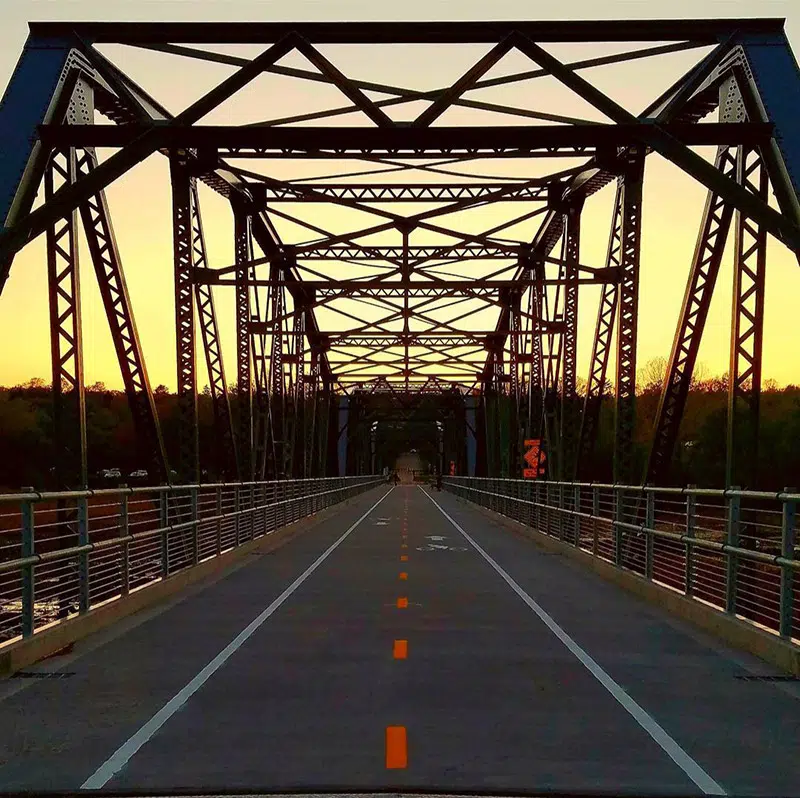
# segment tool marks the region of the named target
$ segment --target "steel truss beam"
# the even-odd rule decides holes
[[[643,153],[631,152],[622,177],[620,280],[618,288],[616,374],[616,403],[614,449],[614,478],[617,483],[630,484],[633,476],[633,438],[635,419],[636,362],[637,358],[639,276],[641,240],[642,189],[644,169]]]
[[[73,211],[50,227],[46,235],[50,322],[53,403],[54,448],[57,489],[80,489],[87,486],[87,449],[79,265],[77,234],[78,222],[78,211]],[[45,172],[45,199],[49,200],[60,185],[74,181],[77,173],[75,151],[53,152]]]
[[[529,20],[434,22],[185,22],[30,22],[31,34],[46,37],[63,37],[76,33],[91,43],[115,42],[132,44],[182,42],[189,44],[269,43],[295,32],[314,44],[393,44],[494,43],[516,31],[541,42],[690,41],[705,44],[715,44],[735,34],[782,34],[783,20],[768,18],[742,19],[714,19],[533,21]]]
[[[198,282],[196,278],[197,273],[207,268],[208,263],[196,180],[191,181],[192,256],[196,305],[204,350],[214,413],[214,425],[218,475],[229,477],[239,477],[239,470],[232,412],[223,359],[213,294],[211,286]]]
[[[199,431],[195,342],[195,290],[193,277],[194,259],[194,242],[192,218],[192,198],[194,183],[185,158],[173,154],[170,162],[173,214],[175,305],[177,369],[177,403],[179,450],[178,469],[179,479],[184,483],[200,483]]]
[[[575,473],[576,479],[580,474],[580,469],[590,458],[596,442],[601,404],[606,388],[606,378],[611,348],[611,343],[616,313],[618,288],[616,283],[607,283],[603,285],[599,304],[583,410],[581,420],[578,444],[578,454],[575,464]],[[622,237],[622,203],[623,187],[622,178],[617,183],[606,262],[608,268],[618,269],[621,261]]]
[[[40,139],[49,147],[126,147],[144,136],[153,137],[156,147],[197,149],[202,158],[324,158],[367,157],[418,158],[476,156],[519,158],[548,157],[571,157],[590,155],[616,147],[648,146],[651,136],[650,126],[635,122],[632,118],[613,125],[591,124],[490,127],[417,127],[394,126],[378,128],[356,127],[244,127],[174,123],[156,127],[133,124],[121,126],[75,125],[42,125],[39,130]],[[767,145],[773,134],[772,124],[760,122],[735,124],[711,123],[700,125],[677,122],[663,124],[659,129],[675,141],[687,146],[708,146],[728,144]]]
[[[239,431],[238,448],[240,460],[240,474],[244,480],[252,480],[255,476],[253,413],[253,400],[251,346],[249,325],[251,320],[250,301],[250,268],[248,264],[252,258],[251,217],[237,204],[233,204],[234,220],[235,257],[238,267],[236,273],[236,295],[237,381],[238,427]]]
[[[661,484],[666,480],[691,384],[693,373],[733,214],[733,208],[714,192],[709,192],[707,198],[692,262],[681,312],[660,398],[645,479],[647,484]],[[724,147],[717,152],[716,165],[724,173],[735,177],[737,170],[736,148]]]
[[[733,303],[728,398],[726,486],[738,485],[747,488],[755,488],[758,478],[758,437],[760,394],[761,388],[767,235],[764,227],[737,211],[735,234]],[[767,199],[769,185],[766,167],[759,151],[743,147],[738,150],[737,179],[746,190],[763,200]]]
[[[564,297],[564,330],[562,334],[562,354],[561,429],[560,433],[561,441],[562,475],[565,477],[574,471],[576,456],[576,443],[579,421],[576,389],[577,375],[578,284],[578,269],[580,245],[580,230],[582,203],[578,202],[566,208],[565,230]]]
[[[136,431],[140,458],[147,463],[151,478],[160,481],[168,480],[169,472],[166,454],[156,411],[155,404],[135,323],[121,261],[109,214],[105,193],[101,190],[85,199],[80,207],[83,226],[111,333]],[[79,177],[90,177],[97,166],[97,158],[93,149],[77,150],[77,173]]]
[[[302,191],[291,184],[272,184],[250,183],[247,187],[255,193],[263,195],[263,199],[269,202],[315,203],[339,199],[363,202],[450,202],[467,199],[480,199],[509,188],[510,183],[466,183],[462,184],[448,183],[437,184],[429,183],[395,184],[302,183]],[[547,183],[543,181],[527,182],[505,193],[500,202],[528,202],[547,199]]]

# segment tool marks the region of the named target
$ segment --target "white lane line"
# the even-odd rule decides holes
[[[579,645],[559,626],[556,622],[424,489],[420,488],[423,492],[456,529],[462,534],[512,589],[566,647],[700,789],[707,795],[726,795],[724,788],[713,779],[663,728],[655,719],[651,716]]]
[[[158,731],[247,640],[291,595],[351,533],[394,489],[391,488],[359,518],[321,555],[265,609],[147,722],[121,746],[81,785],[81,789],[94,790],[103,788]]]

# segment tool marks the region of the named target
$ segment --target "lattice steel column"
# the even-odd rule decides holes
[[[101,295],[120,367],[122,377],[137,434],[137,443],[141,457],[148,465],[151,477],[160,481],[168,480],[169,469],[154,400],[134,319],[123,270],[109,214],[105,193],[100,191],[80,205],[81,216]],[[79,178],[89,174],[98,166],[94,148],[77,150],[77,173]]]
[[[198,408],[194,324],[194,273],[192,211],[192,195],[194,180],[189,171],[185,157],[171,155],[170,166],[172,190],[174,262],[175,310],[177,370],[177,404],[179,451],[179,478],[182,482],[197,483],[200,477]]]
[[[765,279],[767,235],[764,227],[738,211],[736,215],[733,303],[728,398],[727,456],[726,463],[726,486],[737,485],[747,488],[756,488],[758,474],[758,438],[762,359]],[[737,167],[737,179],[748,191],[765,201],[768,197],[768,179],[767,172],[758,150],[742,146],[739,151]]]
[[[560,422],[562,459],[561,472],[565,478],[572,474],[574,470],[578,421],[578,409],[576,391],[577,347],[579,253],[580,249],[580,228],[582,204],[571,204],[565,212],[564,303],[564,331],[562,335],[562,355],[563,359],[561,387],[562,401],[562,409]]]
[[[78,214],[75,210],[47,229],[46,237],[51,346],[54,442],[57,489],[79,489],[87,486],[86,418],[84,389],[79,266],[77,235]],[[76,158],[74,150],[53,152],[45,174],[45,198],[47,202],[61,186],[74,182],[76,174]]]
[[[620,276],[618,300],[615,440],[614,445],[614,481],[620,483],[629,483],[633,477],[632,446],[635,418],[636,361],[637,347],[639,276],[641,235],[642,189],[644,162],[642,153],[631,150],[628,155],[623,176]]]
[[[606,387],[608,365],[617,306],[618,287],[616,282],[609,282],[602,285],[588,378],[580,429],[574,473],[577,479],[591,456],[596,442],[601,405]],[[619,268],[620,264],[622,240],[622,208],[623,182],[619,178],[617,185],[606,262],[606,268]]]
[[[283,272],[282,264],[276,261],[270,265],[270,290],[269,321],[272,326],[272,333],[269,378],[269,392],[271,423],[276,474],[280,478],[286,476],[287,454],[286,450],[287,444],[285,417],[286,405],[285,379],[283,357],[285,300],[284,287],[280,284]]]
[[[241,477],[246,480],[254,479],[253,436],[253,405],[250,330],[250,293],[249,264],[252,252],[250,218],[243,209],[234,207],[235,249],[236,270],[235,274],[237,353],[237,381],[239,418],[238,423],[239,433],[238,448],[241,462],[240,469]]]
[[[733,214],[733,208],[714,192],[709,192],[707,198],[683,303],[657,413],[652,445],[645,480],[645,484],[661,484],[667,476],[691,384],[692,377]],[[736,147],[720,147],[715,162],[718,169],[730,177],[736,177]]]
[[[219,475],[229,478],[239,478],[239,472],[231,407],[216,316],[212,286],[195,281],[195,297],[206,361],[213,406],[216,456]],[[193,180],[191,185],[192,255],[195,270],[208,267],[197,185],[197,181]]]

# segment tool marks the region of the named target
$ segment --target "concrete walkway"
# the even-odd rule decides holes
[[[776,673],[757,660],[732,651],[481,515],[449,494],[402,486],[369,492],[300,537],[171,604],[143,614],[81,644],[66,658],[48,660],[33,671],[61,673],[61,678],[12,679],[0,684],[0,788],[5,790],[98,788],[128,790],[355,789],[416,787],[441,790],[800,795],[800,691],[792,683],[745,680],[740,677]]]

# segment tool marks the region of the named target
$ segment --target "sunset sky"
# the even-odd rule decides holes
[[[5,87],[26,37],[26,21],[35,19],[188,20],[556,19],[763,16],[787,17],[786,31],[794,47],[800,51],[800,12],[792,1],[675,0],[671,3],[577,0],[554,3],[496,0],[492,2],[408,0],[404,3],[278,0],[274,2],[138,0],[134,2],[3,0],[0,34],[0,93]],[[108,198],[152,385],[175,386],[171,206],[167,158],[155,154],[108,189]],[[639,355],[640,367],[652,358],[669,355],[706,191],[655,154],[647,159],[644,200]],[[34,377],[50,378],[45,247],[43,236],[18,255],[0,301],[0,384],[12,385]],[[488,46],[337,47],[320,48],[346,75],[420,89],[449,84],[487,50]],[[770,240],[767,275],[764,376],[781,384],[800,383],[800,354],[796,345],[797,313],[800,306],[800,265],[778,241]],[[117,46],[98,48],[175,113],[233,72],[232,68]],[[334,88],[265,75],[202,122],[224,124],[248,123],[347,103]],[[708,51],[701,48],[614,68],[584,71],[583,76],[636,114]],[[83,252],[82,271],[86,384],[101,381],[113,388],[122,385],[88,253]],[[602,121],[603,117],[548,78],[487,91],[479,98]],[[727,372],[732,273],[729,246],[717,287],[699,358],[708,375]],[[226,266],[233,262],[232,222],[227,201],[201,186],[201,201],[211,266]],[[604,264],[614,187],[608,187],[591,199],[585,206],[581,261],[598,267]],[[593,286],[580,289],[579,375],[586,376],[599,294]],[[215,293],[229,381],[235,379],[233,289],[218,288]],[[303,209],[303,218],[337,233],[371,221],[359,212],[315,206]],[[480,209],[462,217],[461,229],[486,229],[526,210],[520,203],[501,209]],[[260,168],[279,178],[319,175],[331,168],[327,162],[264,162]],[[465,165],[464,171],[519,177],[533,177],[531,162],[508,160]],[[629,45],[545,45],[554,55],[567,60],[645,46]],[[495,124],[491,114],[455,108],[440,120],[441,124]],[[534,67],[520,55],[512,53],[491,75]],[[535,221],[513,229],[508,237],[530,238],[536,227]],[[288,223],[279,232],[289,241],[307,235]],[[252,57],[263,47],[213,48]],[[398,111],[396,119],[414,116],[420,110],[412,103]],[[574,164],[566,160],[533,166],[553,170]],[[365,168],[363,163],[343,162],[340,171]],[[308,66],[292,55],[280,63]],[[207,382],[204,363],[200,369],[200,386]],[[357,124],[352,114],[336,124]],[[410,213],[420,208],[405,205],[398,210]]]

